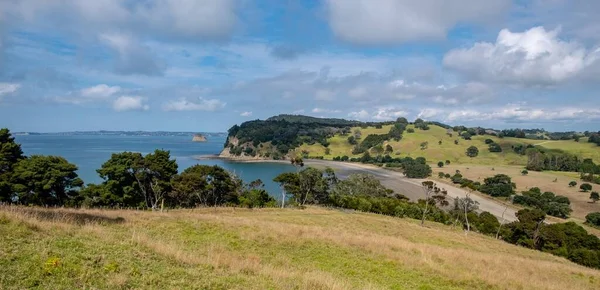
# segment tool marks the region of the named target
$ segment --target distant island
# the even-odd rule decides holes
[[[44,133],[34,132],[17,132],[13,135],[62,135],[66,136],[83,135],[93,135],[116,136],[194,136],[199,135],[206,139],[206,137],[225,137],[228,133],[220,132],[206,132],[202,133],[190,132],[181,132],[159,131],[111,131],[102,130],[98,131],[83,131],[61,132]]]
[[[205,136],[201,134],[194,134],[192,140],[194,142],[206,142],[207,140]]]

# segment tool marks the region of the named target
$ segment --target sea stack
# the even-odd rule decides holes
[[[201,134],[194,134],[193,137],[192,141],[195,142],[206,142],[207,140],[205,136]]]

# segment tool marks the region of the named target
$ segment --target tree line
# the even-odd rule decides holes
[[[99,184],[85,184],[77,174],[77,166],[58,156],[46,156],[40,155],[24,156],[20,146],[15,142],[8,129],[0,129],[0,202],[25,205],[51,206],[120,207],[146,208],[155,210],[166,207],[185,207],[231,205],[254,207],[273,205],[277,202],[264,190],[264,184],[259,180],[246,184],[238,177],[218,166],[195,165],[179,173],[176,161],[171,158],[169,151],[159,150],[144,156],[140,153],[132,152],[115,153],[96,171],[103,181]]]

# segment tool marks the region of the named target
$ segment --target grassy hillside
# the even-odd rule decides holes
[[[0,207],[0,279],[0,289],[36,288],[41,289],[110,288],[179,289],[184,288],[227,289],[522,289],[600,289],[600,271],[589,269],[551,255],[515,246],[473,233],[468,235],[440,224],[429,224],[424,229],[415,221],[377,215],[311,208],[305,210],[279,209],[248,210],[224,208],[200,209],[159,213],[128,211],[74,210],[49,210],[15,207]]]
[[[526,165],[527,157],[514,153],[511,146],[517,144],[529,144],[538,145],[550,149],[560,149],[584,158],[591,158],[596,162],[600,162],[600,147],[583,139],[579,143],[572,140],[560,141],[551,141],[511,138],[502,138],[486,135],[473,136],[471,140],[462,140],[455,131],[451,137],[446,134],[447,130],[435,125],[430,125],[430,130],[425,131],[416,129],[414,133],[404,132],[402,140],[388,142],[394,149],[394,156],[424,157],[430,162],[435,163],[449,159],[452,163],[463,164],[496,165]],[[308,150],[310,156],[322,156],[326,159],[331,159],[336,156],[344,156],[357,157],[361,155],[352,155],[352,146],[347,141],[347,136],[337,135],[329,139],[330,155],[325,155],[325,148],[321,144],[303,145],[297,150]],[[358,127],[352,128],[361,130],[363,138],[370,134],[387,134],[392,125],[388,125],[378,129],[371,127],[364,129]],[[491,139],[503,148],[503,152],[499,153],[489,152],[488,147],[485,143],[485,139]],[[479,156],[472,158],[466,156],[465,151],[470,146],[476,146],[479,150]],[[427,149],[421,150],[421,142],[428,142]],[[454,144],[455,139],[459,141],[458,145]],[[412,124],[406,128],[415,128]]]

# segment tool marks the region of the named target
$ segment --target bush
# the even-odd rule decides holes
[[[600,227],[600,212],[593,212],[586,215],[586,222],[587,224],[595,226]]]
[[[439,178],[444,178],[445,176],[446,175],[442,172],[439,172],[438,175]]]
[[[592,190],[592,185],[588,183],[584,183],[580,185],[580,187],[581,191],[586,192]]]
[[[479,152],[478,148],[474,146],[470,146],[466,151],[466,155],[472,158],[475,157],[477,157]]]
[[[500,223],[496,217],[490,213],[488,212],[482,212],[479,216],[477,223],[473,224],[477,231],[483,234],[490,235],[495,235],[500,225]]]
[[[408,163],[403,166],[404,168],[404,174],[409,178],[426,178],[430,176],[432,172],[432,170],[430,166],[426,164],[422,164],[417,162],[411,162],[413,163]]]
[[[500,145],[496,143],[491,143],[488,148],[489,150],[489,152],[502,152],[502,149]]]
[[[528,171],[527,170],[523,170],[522,169],[521,174],[525,176],[526,175],[528,175]]]
[[[439,161],[437,165],[438,165],[438,167],[442,168],[444,166],[444,162],[443,161]]]
[[[484,179],[484,185],[481,186],[480,191],[484,193],[488,194],[494,197],[506,197],[511,196],[514,192],[515,184],[511,180],[509,176],[502,174],[498,174],[493,177],[489,177]]]
[[[449,165],[451,163],[450,160],[446,160],[445,163],[447,165]]]
[[[416,131],[412,128],[410,128],[406,130],[408,134],[409,133],[413,133]]]
[[[485,144],[491,144],[495,142],[491,139],[486,139],[485,142]]]
[[[572,181],[570,182],[569,183],[569,187],[574,187],[578,184],[577,183],[576,181]]]

